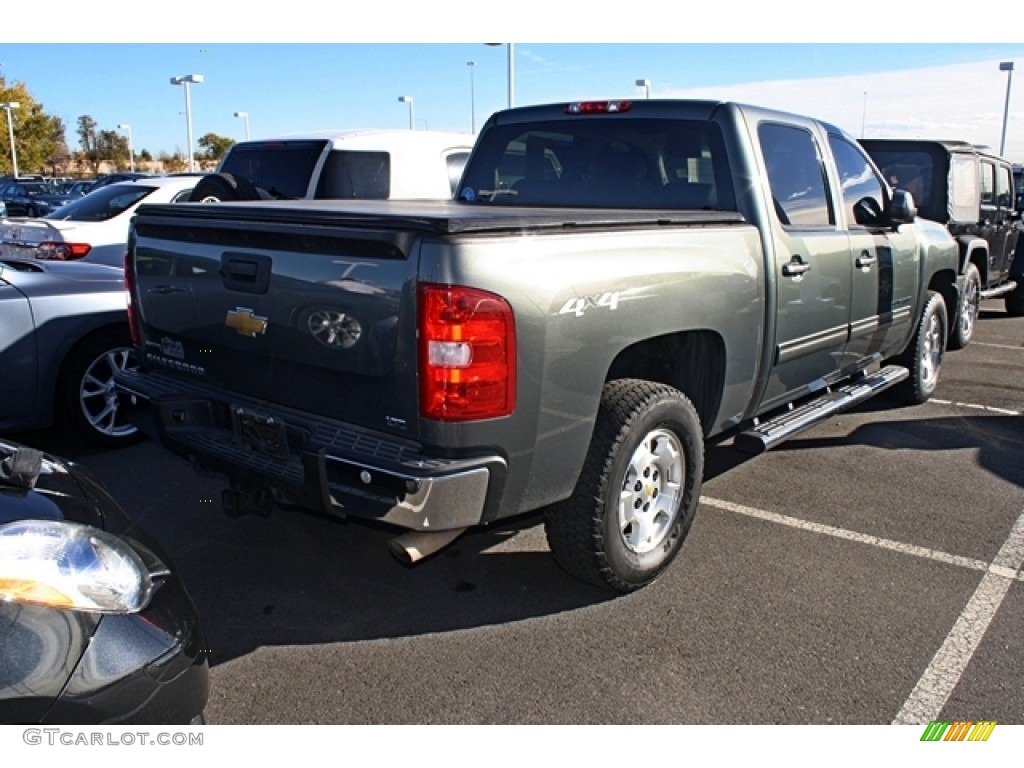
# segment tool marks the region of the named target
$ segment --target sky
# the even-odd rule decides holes
[[[0,31],[0,72],[8,82],[22,81],[47,113],[64,120],[69,145],[77,149],[77,117],[89,114],[104,131],[129,124],[133,148],[155,154],[187,150],[184,88],[170,83],[171,77],[201,73],[204,82],[190,87],[193,140],[209,132],[244,140],[246,112],[252,139],[330,128],[409,128],[471,132],[493,112],[507,106],[509,44],[487,45],[477,40],[512,38],[515,105],[607,98],[645,98],[646,90],[635,81],[649,80],[651,98],[706,98],[739,101],[816,116],[839,125],[854,136],[962,139],[999,150],[1009,82],[1010,87],[1005,156],[1024,163],[1024,83],[998,67],[1008,60],[1024,69],[1024,43],[1014,41],[1009,29],[1004,40],[949,42],[950,21],[942,20],[931,33],[900,19],[893,8],[857,14],[886,21],[862,30],[848,22],[846,30],[869,32],[864,39],[838,37],[830,28],[790,29],[762,20],[763,6],[730,3],[731,27],[710,9],[695,18],[679,4],[645,4],[587,28],[569,13],[522,0],[515,5],[517,21],[500,27],[478,21],[437,26],[444,10],[480,9],[481,4],[444,3],[416,6],[377,0],[366,13],[345,23],[345,14],[358,6],[290,1],[291,14],[260,12],[276,6],[219,4],[216,11],[198,4],[178,3],[175,23],[126,3],[123,18],[115,1],[100,24],[92,14],[77,20],[69,9],[96,5],[53,1],[64,39],[29,10],[23,22],[7,17]],[[646,36],[637,33],[639,20],[662,19]],[[217,30],[214,42],[195,37],[206,30]],[[245,24],[235,7],[247,9]]]

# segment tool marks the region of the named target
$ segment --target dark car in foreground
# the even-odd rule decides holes
[[[99,264],[0,258],[0,401],[0,435],[50,427],[56,423],[98,447],[115,448],[138,440],[137,429],[123,419],[112,381],[116,372],[135,364],[129,336],[122,268]]]
[[[209,668],[197,611],[167,555],[123,510],[82,466],[0,438],[0,724],[201,724],[209,690]]]

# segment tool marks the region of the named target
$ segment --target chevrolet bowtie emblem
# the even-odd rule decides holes
[[[239,307],[234,310],[228,310],[225,323],[227,327],[235,329],[240,335],[244,335],[252,337],[265,334],[267,327],[267,318],[255,315],[251,309]]]

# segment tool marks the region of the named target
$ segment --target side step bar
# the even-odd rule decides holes
[[[983,300],[994,298],[1005,295],[1015,290],[1016,290],[1018,283],[1012,280],[989,289],[980,291],[980,298]]]
[[[738,434],[734,441],[734,447],[741,452],[756,455],[764,452],[793,436],[840,412],[859,404],[878,393],[907,379],[909,375],[908,369],[902,366],[890,365],[829,391],[807,402],[794,406],[779,414],[756,422],[753,427]]]

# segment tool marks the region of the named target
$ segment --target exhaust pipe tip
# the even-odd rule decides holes
[[[407,565],[412,565],[434,554],[449,545],[468,529],[464,528],[439,531],[409,531],[392,539],[388,544],[389,550],[396,559]]]

